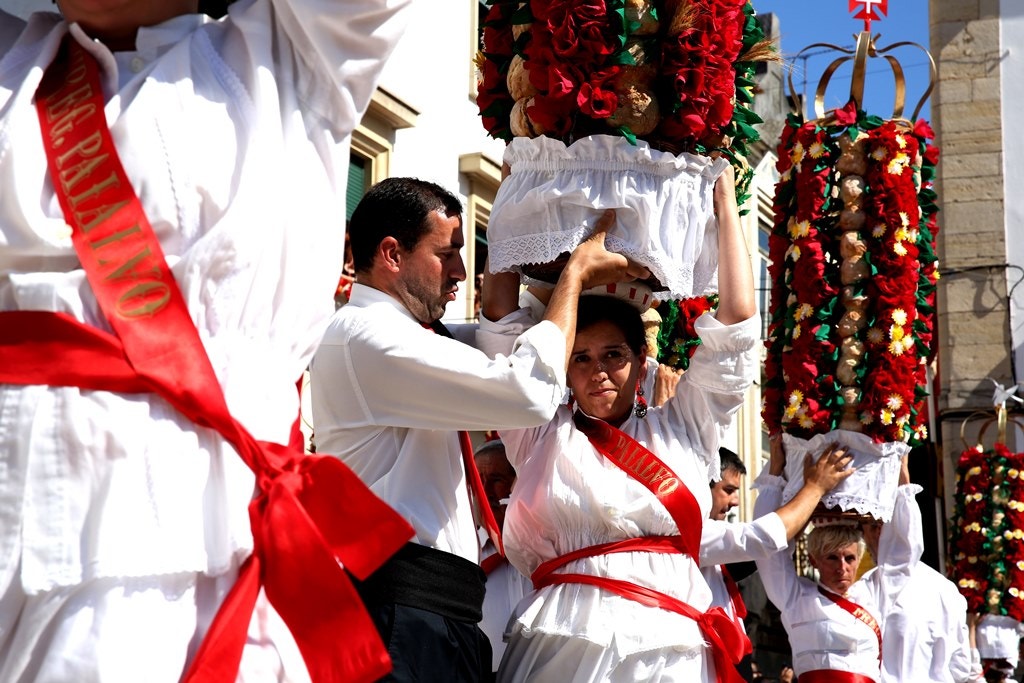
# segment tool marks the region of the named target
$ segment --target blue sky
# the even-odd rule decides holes
[[[856,34],[863,30],[863,20],[854,20],[847,0],[751,0],[758,14],[773,13],[779,17],[783,55],[788,65],[794,69],[792,79],[796,90],[802,90],[804,80],[802,74],[806,63],[808,100],[812,101],[821,74],[831,61],[843,55],[835,52],[810,56],[805,60],[792,60],[796,54],[812,43],[825,42],[853,49]],[[908,41],[918,43],[927,49],[929,31],[928,0],[889,0],[889,15],[881,21],[872,21],[871,34],[881,34],[876,46],[883,48],[894,43]],[[886,61],[877,57],[869,60],[865,89],[864,107],[869,113],[891,118],[893,103],[893,77]],[[929,69],[927,57],[916,48],[901,48],[893,52],[903,67],[907,83],[907,99],[904,116],[909,117],[928,85]],[[852,70],[848,63],[834,75],[826,95],[826,109],[842,106],[849,98]],[[927,102],[921,114],[925,118],[929,118],[930,108]]]

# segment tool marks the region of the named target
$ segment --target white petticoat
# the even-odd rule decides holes
[[[1019,660],[1019,653],[1018,644],[1024,629],[1021,623],[1008,616],[1002,615],[985,614],[977,627],[977,646],[980,656],[984,659],[1007,659],[1011,665],[1016,666]]]
[[[848,448],[853,457],[851,464],[857,471],[820,499],[825,506],[872,516],[884,522],[890,521],[893,511],[902,457],[911,449],[906,443],[898,442],[879,443],[864,434],[843,430],[835,430],[806,440],[783,433],[783,441],[786,454],[786,477],[787,483],[783,492],[783,503],[789,502],[804,485],[803,466],[805,455],[810,452],[815,463],[829,445],[837,443]]]
[[[568,146],[552,138],[514,138],[503,156],[512,174],[501,183],[491,212],[488,230],[489,263],[494,272],[512,271],[522,273],[522,265],[549,263],[578,246],[590,233],[605,209],[615,209],[617,217],[605,240],[607,248],[645,265],[667,291],[663,298],[681,298],[716,290],[717,224],[714,220],[713,191],[715,182],[730,162],[686,153],[678,155],[657,151],[641,140],[634,146],[623,137],[596,135],[579,140]]]
[[[580,638],[536,633],[531,635],[513,634],[496,680],[500,683],[708,683],[716,680],[714,662],[704,647],[682,651],[672,648],[667,648],[622,655],[615,646],[602,646]]]

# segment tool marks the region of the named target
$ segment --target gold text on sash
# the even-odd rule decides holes
[[[680,484],[674,473],[657,460],[651,454],[634,442],[619,436],[615,444],[610,451],[620,462],[622,468],[626,470],[638,480],[644,482],[659,495],[666,495],[672,493]]]
[[[103,151],[103,130],[107,125],[103,111],[91,101],[96,95],[87,74],[84,59],[76,51],[66,80],[46,105],[47,118],[55,124],[50,131],[52,148],[59,153],[55,157],[57,175],[69,203],[73,225],[94,253],[104,279],[115,286],[115,311],[124,318],[151,316],[164,309],[171,299],[172,287],[162,276],[162,255],[152,253],[138,224],[125,225],[125,220],[118,220],[118,213],[131,203],[110,192],[120,189],[121,181],[108,153]],[[80,132],[76,142],[65,150],[67,135],[73,130]]]

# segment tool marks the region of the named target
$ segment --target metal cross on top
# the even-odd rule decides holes
[[[854,15],[854,19],[863,19],[865,23],[865,32],[870,33],[872,20],[882,20],[884,15],[888,14],[888,4],[889,0],[849,0],[849,11],[856,11],[860,5],[861,7],[858,13]]]

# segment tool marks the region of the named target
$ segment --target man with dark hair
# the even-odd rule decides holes
[[[752,557],[748,555],[742,558],[734,558],[731,562],[719,564],[706,564],[712,557],[702,557],[701,570],[712,591],[712,605],[721,607],[741,626],[747,613],[738,583],[756,570]],[[719,450],[721,479],[710,482],[712,505],[709,517],[712,522],[726,524],[729,511],[739,506],[739,493],[741,486],[741,477],[747,473],[746,467],[736,452],[721,446]],[[762,541],[767,551],[774,551],[786,545],[782,540],[781,525],[758,530],[763,534],[757,540]],[[747,681],[754,680],[749,651],[736,668]],[[709,528],[713,528],[715,524],[708,524]]]
[[[748,576],[757,569],[751,557],[744,560],[721,564],[702,565],[701,570],[712,591],[712,604],[721,607],[742,626],[746,610],[737,582]],[[721,479],[710,482],[712,505],[709,517],[713,522],[726,523],[729,512],[739,505],[739,494],[742,476],[746,474],[746,468],[736,452],[724,447],[719,447]],[[768,549],[775,550],[784,546],[776,529],[764,536]],[[754,680],[749,652],[736,669],[748,680]]]
[[[467,274],[460,253],[464,242],[459,199],[435,184],[411,178],[390,178],[371,188],[353,213],[349,229],[356,276],[349,302],[336,313],[311,365],[313,418],[320,452],[337,455],[414,527],[415,537],[392,560],[360,586],[360,592],[387,643],[394,667],[391,679],[457,683],[491,678],[491,649],[479,627],[485,579],[479,564],[481,551],[467,484],[478,478],[466,437],[458,431],[526,427],[549,422],[565,392],[565,364],[573,345],[577,300],[582,289],[645,275],[624,257],[604,250],[604,232],[615,218],[609,210],[597,224],[595,235],[577,248],[564,267],[543,322],[520,334],[510,355],[491,357],[470,345],[476,326],[460,326],[452,339],[439,321]],[[486,273],[480,329],[483,336],[494,323],[487,318],[497,302],[518,301],[519,275]],[[516,310],[500,321],[512,324],[527,313]]]
[[[721,467],[721,480],[711,483],[712,507],[710,518],[723,522],[727,517],[729,512],[739,504],[739,492],[741,484],[741,478],[747,471],[745,466],[737,454],[728,448],[720,447],[719,452]]]

